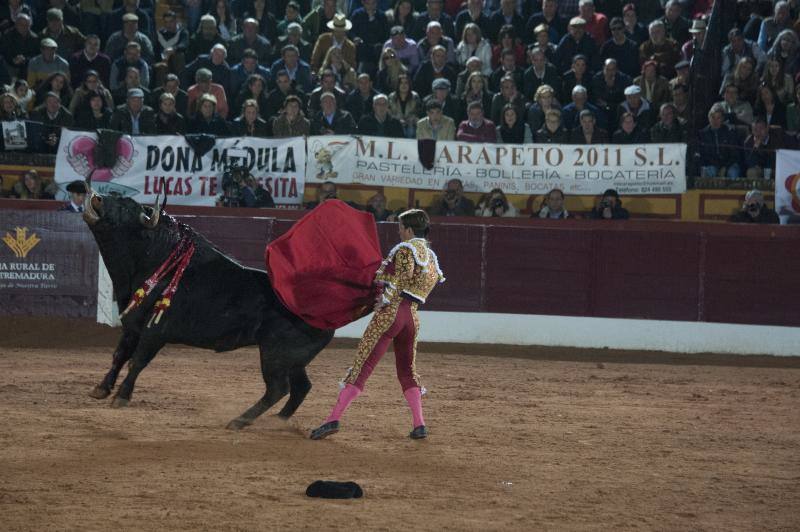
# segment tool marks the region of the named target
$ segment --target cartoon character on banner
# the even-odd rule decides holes
[[[349,144],[348,142],[333,141],[325,144],[317,140],[312,147],[313,154],[318,170],[314,177],[321,181],[325,181],[337,178],[339,174],[335,171],[333,162],[335,157],[343,148]]]

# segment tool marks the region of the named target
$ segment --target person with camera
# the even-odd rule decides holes
[[[780,223],[777,213],[766,205],[764,201],[763,193],[759,190],[753,189],[746,194],[744,202],[741,209],[730,218],[730,222],[739,223],[772,224],[776,224]]]
[[[51,91],[47,93],[44,104],[36,108],[31,114],[31,120],[43,123],[43,141],[45,145],[45,150],[50,153],[55,153],[58,146],[62,127],[71,127],[73,124],[73,117],[66,108],[62,105],[60,96],[56,93]]]
[[[443,195],[430,209],[431,214],[437,216],[473,216],[475,213],[475,207],[474,203],[463,195],[463,182],[459,179],[455,178],[448,181]]]
[[[626,209],[622,207],[618,192],[614,189],[607,189],[603,194],[598,205],[590,212],[589,219],[629,219],[629,213]]]
[[[518,210],[508,200],[503,192],[499,187],[491,190],[488,194],[484,195],[478,204],[476,211],[476,215],[486,217],[518,217]]]

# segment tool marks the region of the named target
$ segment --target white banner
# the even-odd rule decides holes
[[[775,210],[778,214],[782,224],[786,223],[790,216],[800,214],[800,151],[796,150],[777,150],[776,157],[775,198]]]
[[[157,194],[167,192],[169,204],[204,206],[213,206],[221,193],[222,176],[231,164],[245,164],[253,176],[272,196],[277,205],[301,205],[304,191],[305,141],[302,137],[287,139],[264,139],[251,137],[216,139],[213,147],[200,157],[182,136],[123,136],[117,143],[116,163],[110,167],[101,167],[95,163],[94,151],[97,144],[97,135],[93,133],[71,131],[64,129],[62,133],[55,164],[55,180],[62,188],[71,181],[92,176],[92,187],[100,193],[116,192],[122,195],[133,197],[141,203],[152,202]]]
[[[308,137],[306,181],[310,183],[332,182],[436,190],[442,190],[449,179],[460,178],[466,191],[487,192],[496,187],[509,194],[541,194],[558,187],[568,194],[599,194],[609,188],[614,188],[621,194],[678,194],[686,191],[686,144],[600,145],[520,145],[471,143],[456,141],[437,142],[431,170],[421,164],[417,140],[374,137],[334,136]]]

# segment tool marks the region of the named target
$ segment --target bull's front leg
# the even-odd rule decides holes
[[[127,375],[121,384],[112,402],[112,407],[123,407],[128,405],[137,379],[139,374],[149,363],[155,356],[160,349],[164,346],[164,342],[159,338],[154,338],[153,337],[140,339],[133,354]]]
[[[97,385],[89,392],[89,396],[96,399],[103,399],[109,396],[117,380],[119,373],[124,365],[132,356],[139,340],[139,335],[123,328],[123,332],[117,347],[112,357],[112,363],[110,369],[101,382]]]

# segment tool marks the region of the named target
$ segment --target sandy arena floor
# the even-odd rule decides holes
[[[166,348],[141,375],[130,408],[115,409],[86,395],[108,368],[114,332],[76,322],[56,326],[19,321],[0,342],[0,530],[293,530],[572,530],[576,529],[725,530],[800,530],[800,363],[793,359],[701,357],[516,348],[498,349],[499,357],[454,346],[420,352],[419,367],[430,393],[424,403],[431,436],[421,443],[407,439],[411,419],[394,376],[390,352],[343,421],[343,432],[319,443],[306,439],[307,432],[327,415],[353,351],[340,346],[326,349],[308,369],[315,388],[289,423],[267,414],[241,433],[223,430],[226,423],[255,401],[264,392],[255,348],[226,354],[176,347]],[[316,479],[355,480],[363,486],[365,499],[333,502],[305,497],[305,487]],[[89,347],[80,348],[77,339],[88,338]]]

